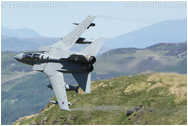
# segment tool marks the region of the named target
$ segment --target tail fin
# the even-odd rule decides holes
[[[90,93],[91,78],[91,73],[72,73],[73,76],[81,88],[85,93]]]
[[[106,39],[107,38],[100,38],[96,40],[86,47],[79,52],[81,53],[88,54],[94,56],[96,56],[99,51],[101,48],[103,44]]]

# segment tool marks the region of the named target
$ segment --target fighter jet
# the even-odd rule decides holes
[[[94,16],[89,16],[80,23],[75,23],[73,24],[77,25],[68,35],[63,38],[58,42],[50,46],[41,46],[37,52],[29,52],[21,53],[15,56],[14,58],[20,62],[30,65],[33,65],[33,70],[37,71],[42,72],[49,78],[51,85],[46,86],[50,88],[54,91],[57,101],[49,101],[52,103],[59,104],[60,109],[65,110],[70,110],[68,105],[72,105],[71,104],[67,99],[66,91],[73,90],[77,92],[78,88],[70,85],[68,85],[64,82],[64,78],[63,74],[66,73],[71,73],[81,88],[85,93],[90,93],[91,77],[91,73],[94,69],[93,65],[96,61],[95,57],[99,51],[103,44],[106,39],[107,38],[100,38],[94,41],[90,41],[85,38],[80,37],[86,29],[88,29],[96,25],[93,22],[96,17]],[[84,48],[80,51],[78,52],[70,51],[70,49],[75,43],[82,44],[90,44]]]

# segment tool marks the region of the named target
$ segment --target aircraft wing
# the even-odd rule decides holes
[[[89,16],[79,24],[78,25],[77,27],[66,36],[60,41],[52,45],[52,48],[55,48],[61,50],[69,50],[78,39],[83,33],[90,25],[96,17],[97,16]]]
[[[64,79],[63,75],[64,74],[57,71],[54,70],[53,72],[52,69],[50,69],[48,68],[52,66],[48,66],[48,63],[45,67],[44,72],[48,77],[50,81],[54,92],[58,102],[60,109],[65,110],[69,110],[67,98],[66,92]]]

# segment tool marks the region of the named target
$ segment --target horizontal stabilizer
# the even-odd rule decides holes
[[[80,51],[80,53],[88,54],[94,56],[96,56],[101,48],[103,44],[106,39],[107,38],[101,38],[97,39],[97,40],[93,42],[89,45]]]
[[[73,76],[81,88],[85,93],[90,93],[91,78],[91,73],[87,73],[89,72],[85,73],[72,73]]]

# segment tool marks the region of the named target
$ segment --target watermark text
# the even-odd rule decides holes
[[[2,1],[1,3],[1,7],[4,8],[36,8],[40,9],[51,8],[61,8],[59,9],[63,8],[67,8],[66,4],[64,3],[66,2],[60,1],[46,1],[42,2],[32,1],[28,2],[30,1],[23,1],[25,2],[19,1],[20,2],[8,1]]]

